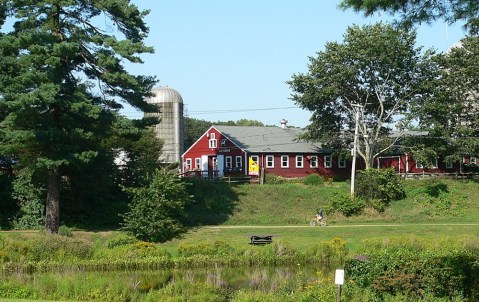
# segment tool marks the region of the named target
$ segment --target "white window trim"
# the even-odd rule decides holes
[[[185,171],[189,171],[192,170],[192,160],[191,158],[187,158],[185,162]]]
[[[338,167],[341,168],[346,168],[346,160],[343,158],[339,158],[338,161]]]
[[[225,168],[230,168],[231,170],[233,162],[232,160],[232,156],[226,156],[225,159]]]
[[[195,158],[195,169],[201,169],[201,158]]]
[[[452,169],[453,167],[453,163],[451,162],[446,162],[445,165],[446,169]]]
[[[310,168],[318,168],[318,156],[314,155],[310,157]],[[314,157],[314,161],[313,159]]]
[[[213,138],[214,139],[209,139],[209,148],[212,149],[216,149],[217,147],[217,140]]]
[[[242,169],[243,165],[242,160],[242,156],[236,156],[235,161],[235,167],[241,167]]]
[[[274,155],[267,155],[266,158],[266,168],[274,168]]]
[[[324,158],[324,167],[327,168],[332,168],[332,156],[330,155],[325,155]]]
[[[304,166],[304,157],[301,155],[296,155],[295,160],[296,169],[297,168],[303,168]],[[298,165],[299,164],[301,165]]]
[[[281,168],[289,168],[289,155],[281,155]],[[283,158],[286,158],[287,159],[285,163],[283,160]],[[286,165],[283,164],[286,163]]]

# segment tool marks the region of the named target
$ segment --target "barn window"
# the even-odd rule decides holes
[[[225,167],[228,168],[232,168],[232,156],[226,156],[225,159]]]
[[[236,165],[234,166],[238,167],[242,167],[242,157],[240,156],[236,156]]]
[[[346,168],[346,160],[343,158],[339,158],[338,161],[338,167],[341,168]]]
[[[303,168],[303,156],[301,155],[297,155],[296,158],[296,168]]]
[[[310,161],[310,167],[313,168],[318,168],[318,157],[316,156],[311,156]]]
[[[210,146],[210,149],[216,149],[217,146],[218,148],[218,142],[216,141],[215,134],[213,133],[210,134],[210,140],[209,138],[208,142]]]
[[[327,168],[332,168],[332,159],[331,155],[325,155],[324,158],[324,167]]]
[[[195,158],[195,169],[200,169],[201,167],[201,158]]]
[[[190,158],[186,159],[185,167],[185,171],[190,171],[192,168],[192,160],[193,159]]]
[[[266,167],[269,168],[274,168],[274,156],[272,155],[267,155],[266,158]]]
[[[289,156],[287,155],[282,155],[281,158],[281,168],[288,168],[289,166]]]
[[[430,167],[432,169],[437,169],[438,165],[438,161],[437,158],[433,161],[429,162],[429,166],[427,167]],[[419,161],[417,161],[416,164],[416,168],[421,169],[425,169],[424,164],[423,164]]]

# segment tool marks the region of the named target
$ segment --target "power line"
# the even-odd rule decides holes
[[[299,107],[291,106],[289,107],[280,107],[260,108],[239,109],[232,109],[212,110],[205,110],[193,111],[189,111],[190,114],[213,114],[226,113],[247,112],[258,111],[277,110],[296,109],[300,109]]]

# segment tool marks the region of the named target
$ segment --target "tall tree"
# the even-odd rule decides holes
[[[410,26],[414,24],[424,22],[428,23],[440,19],[444,20],[450,24],[461,20],[465,21],[465,27],[469,29],[471,33],[479,33],[479,2],[476,0],[342,0],[340,7],[344,9],[352,9],[358,12],[363,12],[366,16],[370,16],[378,12],[385,12],[394,15],[400,15],[401,22],[406,25]]]
[[[371,166],[375,157],[389,149],[408,126],[411,118],[409,114],[411,107],[427,90],[423,82],[434,74],[434,65],[429,64],[431,53],[421,54],[421,48],[415,48],[415,33],[397,29],[390,25],[380,23],[361,27],[353,25],[346,30],[343,43],[330,42],[325,45],[325,50],[318,53],[317,57],[310,57],[309,72],[305,74],[295,74],[289,83],[294,92],[292,99],[299,106],[312,112],[311,123],[307,128],[306,139],[321,141],[326,146],[336,149],[345,148],[354,140],[354,132],[357,120],[359,141],[357,151],[364,161],[367,169]],[[391,133],[396,125],[399,132],[392,141]],[[355,118],[358,112],[359,119]]]
[[[435,59],[441,70],[440,76],[435,79],[432,94],[422,99],[421,104],[415,112],[419,118],[419,127],[430,132],[429,139],[423,138],[422,147],[417,151],[427,162],[434,161],[436,157],[444,157],[450,162],[456,162],[462,159],[463,155],[479,154],[479,37],[466,37],[461,41],[460,46],[452,48],[446,53],[438,55]]]
[[[124,68],[124,62],[142,63],[140,54],[154,52],[142,42],[149,31],[142,18],[149,12],[140,10],[128,0],[0,0],[0,25],[2,29],[0,41],[0,112],[3,118],[0,122],[0,154],[12,155],[20,164],[32,167],[46,179],[47,194],[46,199],[45,228],[48,233],[57,233],[59,225],[60,188],[63,172],[68,166],[88,163],[97,156],[99,139],[106,135],[115,118],[112,111],[118,110],[124,101],[144,111],[150,109],[143,99],[149,92],[156,80],[152,77],[130,75]],[[12,21],[13,27],[5,26],[7,21]]]

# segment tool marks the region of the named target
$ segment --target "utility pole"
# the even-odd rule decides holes
[[[264,171],[265,173],[264,166],[264,151],[265,153],[264,146],[264,133],[262,136],[262,146],[261,161],[260,172],[259,170],[260,176],[260,184],[263,185],[264,183],[264,176],[265,178]]]
[[[358,104],[352,104],[353,108],[354,111],[355,109],[355,127],[354,138],[352,154],[353,156],[352,160],[351,177],[351,197],[354,198],[355,194],[355,185],[356,159],[357,147],[358,139],[359,117],[360,109],[362,110],[363,106]]]

